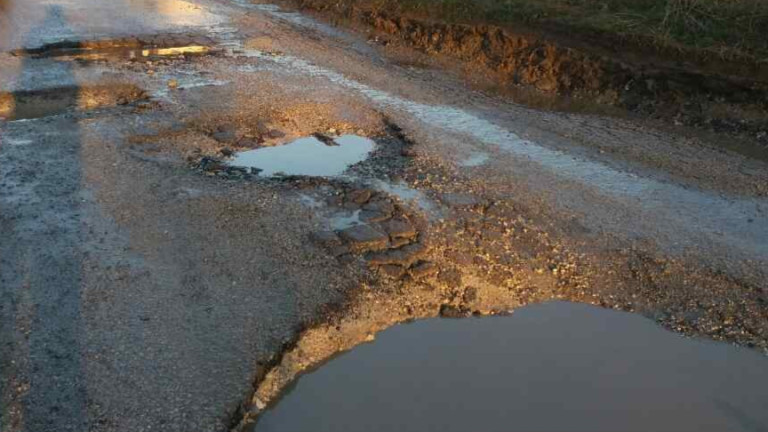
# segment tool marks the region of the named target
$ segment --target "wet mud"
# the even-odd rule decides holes
[[[624,111],[659,121],[709,130],[720,133],[735,134],[752,143],[758,143],[763,150],[768,144],[768,77],[759,65],[726,71],[714,70],[666,60],[650,61],[648,55],[639,60],[639,56],[626,58],[597,49],[594,45],[564,43],[559,38],[485,25],[442,24],[421,19],[389,15],[386,11],[372,11],[355,8],[340,10],[323,0],[290,0],[283,3],[318,13],[321,17],[341,24],[348,23],[374,30],[380,35],[374,40],[386,46],[395,43],[415,48],[428,54],[459,60],[470,69],[479,69],[490,73],[501,87],[510,89],[511,96],[521,101],[568,111],[605,112],[600,106],[615,106]],[[527,87],[541,94],[557,96],[532,97]]]

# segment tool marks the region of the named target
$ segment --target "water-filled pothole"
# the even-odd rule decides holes
[[[324,142],[315,137],[302,138],[283,145],[272,147],[266,147],[239,153],[229,162],[230,166],[256,169],[263,177],[288,176],[331,177],[340,175],[351,166],[366,159],[375,146],[374,141],[363,137],[352,135],[344,135],[334,139]]]
[[[132,84],[110,84],[105,85],[71,86],[34,90],[10,92],[0,92],[0,117],[9,120],[31,119],[61,114],[71,110],[78,110],[82,111],[104,107],[123,105],[140,100],[146,99],[147,95],[143,90]]]
[[[183,35],[172,35],[163,35],[147,36],[140,38],[114,39],[75,41],[63,41],[44,45],[40,47],[13,51],[13,55],[37,58],[55,58],[59,60],[96,61],[103,60],[124,60],[147,61],[163,57],[192,56],[199,56],[212,53],[215,49],[211,48],[214,44],[213,40],[205,36]]]
[[[282,431],[422,431],[549,431],[768,431],[768,359],[755,352],[715,342],[688,339],[666,331],[640,316],[578,304],[557,302],[523,308],[508,317],[457,320],[435,319],[395,327],[380,334],[375,343],[360,346],[299,379],[276,406],[262,414],[254,428],[255,432]]]

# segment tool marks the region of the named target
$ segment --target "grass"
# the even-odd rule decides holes
[[[613,36],[662,49],[670,49],[726,59],[736,59],[762,63],[768,62],[768,0],[327,0],[335,6],[347,6],[356,5],[383,11],[404,13],[456,23],[488,23],[502,26],[522,23],[533,27],[540,25],[567,31],[587,32],[608,37]]]

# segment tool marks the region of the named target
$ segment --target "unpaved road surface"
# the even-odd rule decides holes
[[[0,0],[0,431],[222,431],[239,427],[275,396],[296,373],[398,321],[420,317],[502,313],[531,302],[559,298],[639,312],[676,331],[730,341],[764,351],[768,349],[768,164],[723,148],[718,137],[703,138],[624,120],[535,110],[468,88],[457,71],[437,69],[428,57],[397,46],[382,47],[364,35],[345,32],[275,6],[223,0],[120,0],[114,1]],[[271,179],[225,165],[233,152],[281,144],[318,133],[324,137],[351,134],[373,139],[378,145],[369,158],[334,178],[287,177]]]

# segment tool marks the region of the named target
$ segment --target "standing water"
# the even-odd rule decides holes
[[[572,303],[556,302],[522,308],[512,316],[461,320],[433,319],[395,327],[382,333],[375,343],[363,345],[338,357],[311,374],[303,376],[275,407],[263,413],[256,425],[255,432],[283,431],[300,432],[387,431],[559,432],[674,431],[768,431],[768,359],[758,353],[720,343],[685,338],[665,330],[640,316]]]
[[[259,169],[261,176],[269,177],[281,175],[297,175],[306,176],[329,177],[341,175],[348,167],[366,159],[375,146],[373,140],[353,135],[345,135],[333,140],[331,144],[325,143],[314,137],[302,138],[287,144],[273,147],[269,147],[238,153],[229,164],[233,166]]]

